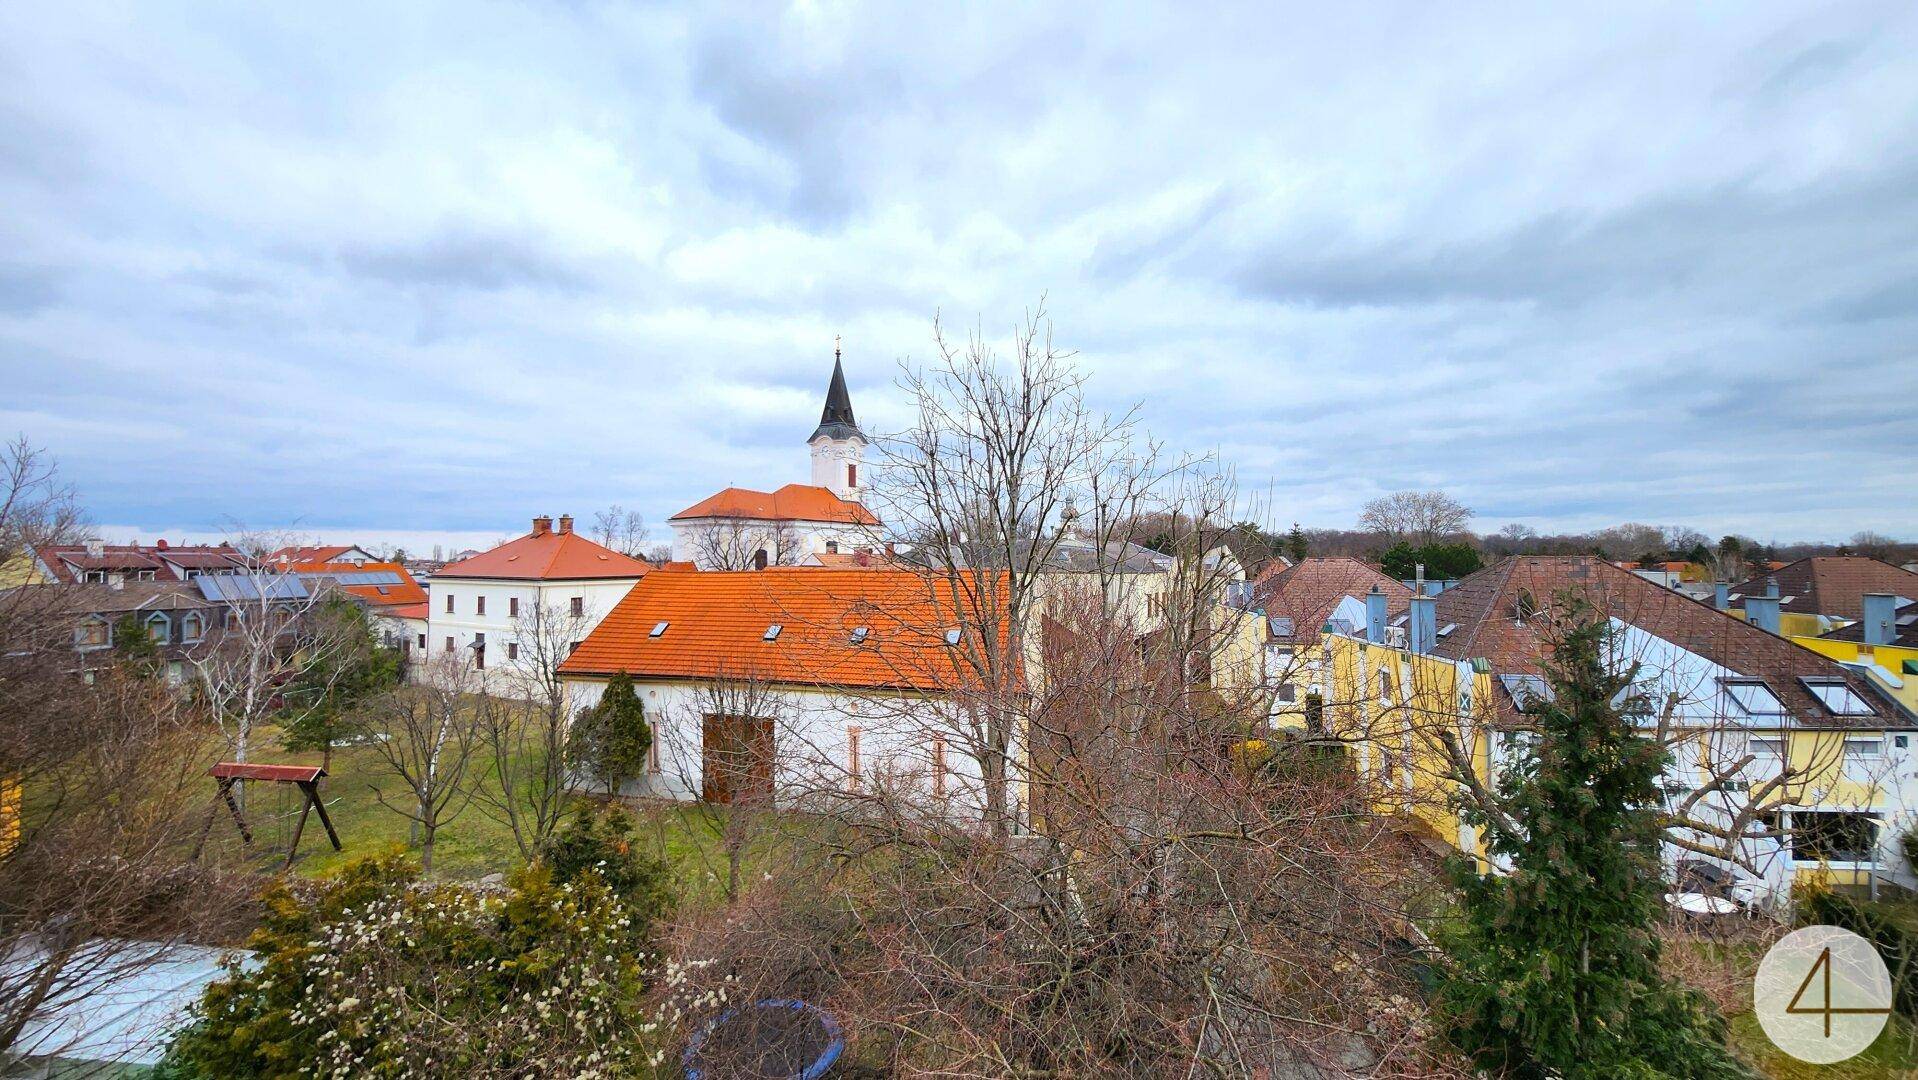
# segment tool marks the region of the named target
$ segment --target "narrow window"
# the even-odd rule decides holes
[[[935,734],[932,739],[932,771],[933,791],[936,796],[944,796],[946,792],[946,775],[945,742],[942,735]]]
[[[486,614],[486,599],[484,595],[476,596],[476,615],[483,616]]]
[[[445,606],[445,613],[451,614],[455,612],[455,595],[449,592],[446,597]]]
[[[582,617],[584,613],[583,597],[575,596],[570,599],[570,612],[573,617]]]
[[[857,474],[857,464],[849,463],[847,467],[847,484],[849,488],[856,488],[858,483]]]
[[[426,633],[421,633],[417,635],[417,647],[423,651],[427,648]]]
[[[509,642],[507,645],[507,659],[510,661],[517,661],[519,653],[519,647],[517,642]]]
[[[474,636],[473,647],[475,667],[481,670],[485,669],[485,635],[477,632]]]
[[[856,725],[849,725],[847,729],[848,757],[848,771],[851,782],[856,787],[860,781],[861,773],[860,747],[861,737],[861,728]]]
[[[456,649],[454,637],[448,634],[445,639],[445,651],[450,652]]]
[[[755,570],[762,570],[766,569],[769,563],[768,552],[762,548],[755,551],[753,558],[753,566]]]
[[[516,618],[519,616],[519,597],[509,597],[509,617]]]

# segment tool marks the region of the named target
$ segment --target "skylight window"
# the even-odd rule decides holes
[[[1727,679],[1720,680],[1725,693],[1736,710],[1748,717],[1777,717],[1787,714],[1783,703],[1767,684],[1757,679]]]
[[[773,623],[767,629],[762,636],[762,640],[770,642],[776,640],[780,635],[783,629],[783,624]]]
[[[660,621],[653,626],[648,635],[651,638],[659,638],[665,633],[669,625],[669,621]]]
[[[1437,629],[1437,636],[1443,638],[1448,636],[1457,630],[1457,623],[1448,623]]]
[[[1499,680],[1513,700],[1522,708],[1530,707],[1533,702],[1551,702],[1555,700],[1554,692],[1543,677],[1535,675],[1523,675],[1501,674]]]
[[[1842,680],[1801,677],[1800,682],[1816,696],[1823,705],[1836,716],[1873,716],[1873,708]]]
[[[1401,615],[1391,621],[1389,625],[1396,627],[1403,627],[1409,622],[1409,615]]]
[[[959,628],[950,628],[945,632],[944,641],[949,646],[954,646],[958,645],[962,637],[962,630]]]
[[[856,645],[863,644],[867,639],[870,632],[869,627],[863,626],[859,626],[852,629],[850,637],[851,644]]]

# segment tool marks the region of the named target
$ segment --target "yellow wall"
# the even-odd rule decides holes
[[[1866,646],[1862,643],[1811,636],[1792,636],[1791,641],[1835,660],[1855,662],[1872,662],[1888,670],[1902,682],[1902,686],[1894,687],[1873,676],[1873,681],[1906,707],[1918,712],[1918,674],[1905,674],[1904,667],[1905,661],[1918,661],[1918,649],[1891,645]]]

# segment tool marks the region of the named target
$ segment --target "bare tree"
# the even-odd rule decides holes
[[[643,516],[637,510],[628,510],[619,504],[613,505],[596,513],[594,519],[594,536],[602,545],[626,555],[637,557],[641,556],[650,531]]]
[[[458,652],[440,653],[421,667],[414,684],[399,687],[369,711],[369,724],[381,765],[404,786],[402,791],[391,795],[377,785],[373,786],[379,804],[406,817],[420,847],[422,871],[431,871],[438,829],[453,821],[471,802],[464,780],[480,741],[476,734],[500,722],[491,713],[502,706],[488,695],[485,674]]]
[[[1370,500],[1363,507],[1359,521],[1361,527],[1378,534],[1389,543],[1403,541],[1418,545],[1433,544],[1462,532],[1474,513],[1442,490],[1417,491],[1405,490]]]
[[[541,842],[557,829],[564,813],[568,784],[566,757],[570,710],[566,685],[559,678],[558,667],[588,634],[592,621],[587,613],[574,614],[569,605],[534,603],[521,605],[508,641],[517,647],[518,657],[499,666],[493,688],[501,697],[478,712],[478,739],[492,766],[492,785],[480,784],[473,795],[483,813],[509,826],[523,857],[531,858]]]
[[[355,641],[340,621],[317,617],[329,587],[321,582],[306,583],[269,558],[271,552],[298,544],[296,538],[282,534],[240,532],[234,546],[239,550],[230,572],[209,576],[225,606],[222,630],[193,660],[209,712],[229,741],[233,761],[247,762],[255,729],[272,717],[296,726],[309,711],[326,707],[332,688],[324,678],[308,681],[310,692],[291,702],[280,691],[308,674],[326,672],[339,676],[350,666],[332,662],[341,651],[354,647]]]
[[[71,1028],[42,1023],[61,1010],[104,995],[169,958],[183,943],[220,943],[244,929],[253,880],[211,861],[191,861],[189,855],[211,809],[205,771],[214,755],[187,698],[130,670],[105,669],[94,682],[60,703],[57,713],[0,713],[6,748],[0,775],[31,783],[33,812],[0,847],[0,1061],[18,1055],[58,1055],[76,1035]]]
[[[795,566],[805,554],[799,535],[789,522],[727,519],[704,523],[693,533],[690,544],[693,560],[701,569],[731,571],[762,569],[768,566]]]
[[[773,683],[744,668],[703,682],[654,727],[659,759],[666,781],[699,797],[684,808],[681,814],[713,842],[693,846],[708,873],[720,882],[724,899],[730,904],[741,896],[743,867],[752,844],[777,825],[773,817],[779,768],[773,754],[789,759],[804,755],[806,749],[794,744],[802,736],[793,724],[794,704]]]
[[[1855,554],[1882,560],[1889,560],[1899,549],[1900,545],[1892,538],[1870,530],[1853,533],[1847,544]]]

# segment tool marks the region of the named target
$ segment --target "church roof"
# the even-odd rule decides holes
[[[834,368],[819,426],[809,438],[808,444],[822,437],[839,439],[846,438],[865,438],[858,426],[852,408],[841,362],[836,351]]]
[[[724,518],[778,521],[826,522],[876,526],[880,524],[878,518],[858,503],[843,499],[824,486],[788,484],[771,493],[734,487],[725,489],[674,515],[670,520],[685,520],[705,518]]]

